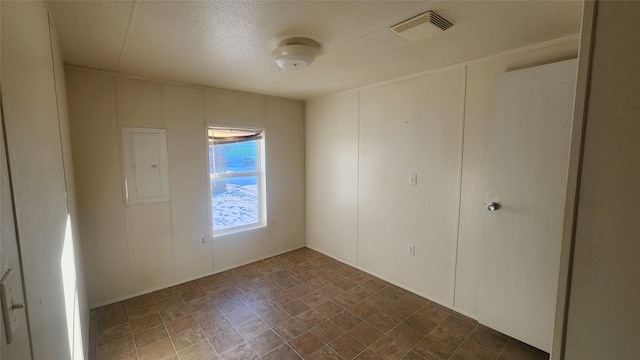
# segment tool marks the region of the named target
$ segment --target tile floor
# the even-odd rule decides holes
[[[345,359],[371,360],[377,359],[526,360],[548,359],[548,355],[480,325],[475,321],[423,298],[307,248],[304,248],[228,271],[95,309],[90,311],[90,360],[131,359],[149,360],[176,359],[183,360],[238,359],[242,360]]]

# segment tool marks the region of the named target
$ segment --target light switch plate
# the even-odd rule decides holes
[[[24,305],[15,303],[15,297],[22,298],[15,292],[20,290],[15,281],[20,278],[12,275],[14,270],[10,269],[4,274],[0,283],[0,295],[5,331],[7,339],[7,344],[11,344],[14,336],[19,326],[18,311],[24,311]]]

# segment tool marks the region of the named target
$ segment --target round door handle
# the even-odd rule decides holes
[[[491,202],[487,204],[486,209],[489,211],[495,211],[499,209],[501,207],[499,203],[493,202]]]

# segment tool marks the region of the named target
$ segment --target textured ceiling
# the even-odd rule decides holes
[[[578,1],[48,1],[65,62],[69,64],[137,75],[159,80],[179,82],[244,91],[295,99],[308,99],[490,55],[520,47],[579,33],[582,2]],[[287,71],[278,68],[272,60],[271,52],[284,40],[293,37],[310,37],[321,44],[320,54],[311,66],[303,70]],[[454,24],[448,31],[420,41],[410,42],[394,34],[389,27],[428,10],[433,10]]]

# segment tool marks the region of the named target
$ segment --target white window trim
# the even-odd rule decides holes
[[[266,184],[266,174],[267,170],[266,165],[266,129],[258,127],[230,126],[226,125],[205,124],[205,130],[207,169],[208,191],[209,195],[208,199],[209,225],[210,237],[213,239],[222,237],[266,228],[268,223]],[[258,221],[255,223],[232,227],[220,230],[214,230],[213,225],[213,194],[211,186],[211,181],[215,175],[211,175],[209,165],[211,162],[209,151],[208,134],[210,129],[238,130],[257,131],[261,132],[263,138],[258,141],[259,150],[257,156],[258,170],[254,172],[223,174],[218,175],[217,178],[226,178],[257,175],[258,179]]]

